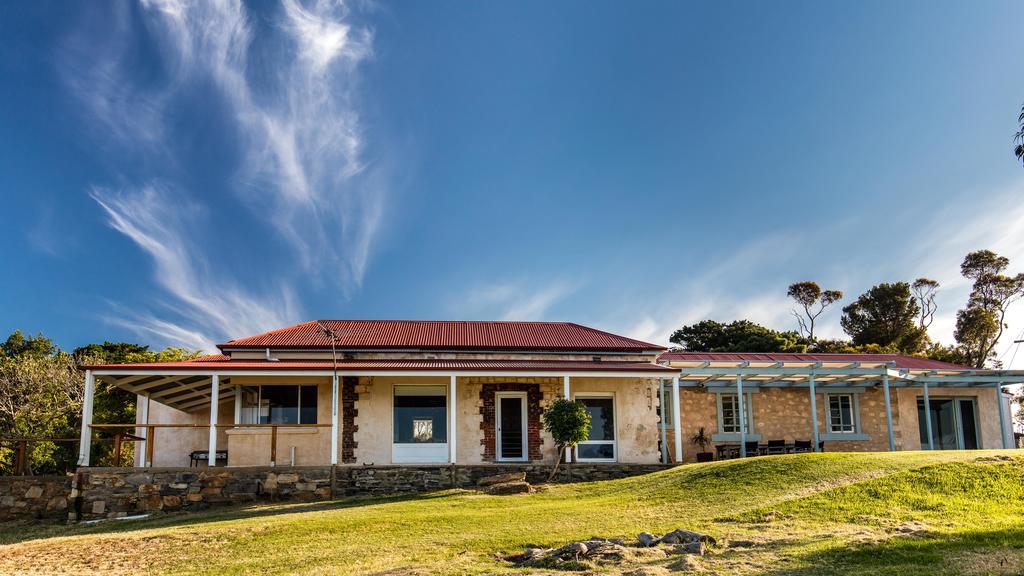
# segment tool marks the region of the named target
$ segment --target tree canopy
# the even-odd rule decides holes
[[[1024,106],[1023,104],[1018,119],[1019,128],[1014,137],[1014,153],[1018,160],[1024,163]]]
[[[671,342],[679,345],[683,350],[707,352],[804,352],[807,348],[806,342],[794,331],[777,331],[746,320],[738,320],[725,324],[711,320],[704,320],[693,325],[684,326],[674,332],[670,338]]]
[[[974,281],[966,307],[957,313],[955,337],[970,365],[981,368],[993,358],[994,350],[1006,327],[1005,316],[1011,304],[1024,297],[1024,273],[1012,276],[1004,274],[1009,265],[1009,259],[988,250],[979,250],[968,254],[961,265],[961,272],[963,276]]]
[[[840,322],[843,329],[851,338],[854,345],[876,345],[883,348],[890,348],[906,353],[918,353],[926,346],[926,331],[917,325],[920,308],[907,282],[880,283],[859,296],[857,300],[843,308],[843,315]]]
[[[797,320],[801,335],[805,337],[812,343],[815,339],[815,324],[817,319],[824,311],[828,307],[843,297],[843,292],[838,290],[822,290],[816,282],[810,281],[805,281],[792,284],[788,287],[787,295],[803,308],[801,313],[794,310],[793,313]]]
[[[182,360],[197,356],[198,352],[173,347],[154,352],[146,346],[123,342],[92,344],[75,349],[71,354],[64,353],[52,341],[41,334],[27,336],[16,330],[0,346],[0,438],[74,438],[78,436],[84,391],[84,379],[78,365],[95,363],[131,363]],[[95,422],[116,423],[132,423],[135,418],[135,395],[119,388],[100,384],[96,389],[94,407]],[[77,457],[77,447],[74,443],[32,442],[28,456],[29,469],[34,472],[59,473],[73,468]],[[110,443],[98,442],[94,444],[94,462],[108,465],[112,459]],[[11,471],[13,467],[13,451],[11,445],[0,446],[0,470]],[[126,456],[131,456],[132,446],[124,445]]]

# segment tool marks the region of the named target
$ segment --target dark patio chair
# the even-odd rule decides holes
[[[739,451],[739,446],[735,444],[721,444],[716,446],[716,450],[717,454],[716,457],[719,460],[737,458]]]
[[[774,455],[783,454],[787,453],[786,441],[784,439],[780,440],[768,440],[766,450],[766,455]]]
[[[811,441],[794,440],[794,453],[804,453],[811,452],[813,445]]]
[[[757,441],[749,441],[745,443],[746,449],[746,453],[747,457],[756,456],[760,455],[760,447]]]
[[[818,451],[820,452],[824,452],[825,442],[826,441],[820,441],[819,444]]]

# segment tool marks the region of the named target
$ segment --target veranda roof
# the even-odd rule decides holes
[[[221,384],[229,384],[232,376],[288,375],[299,376],[332,376],[335,372],[335,363],[330,360],[232,360],[220,354],[182,362],[92,365],[82,367],[91,371],[95,377],[130,392],[145,395],[158,402],[185,411],[197,410],[209,406],[212,393],[212,376],[216,373]],[[371,359],[367,360],[338,360],[337,371],[338,376],[426,376],[430,375],[563,377],[568,376],[668,378],[678,373],[673,368],[649,362],[539,360],[472,360]],[[222,386],[217,397],[224,401],[234,398],[234,386]]]
[[[770,387],[809,387],[812,378],[818,387],[841,386],[877,386],[887,379],[890,386],[919,387],[925,384],[956,387],[999,386],[1024,382],[1024,370],[998,370],[978,369],[930,359],[896,354],[813,354],[670,352],[659,356],[659,362],[679,370],[680,386],[734,387],[738,376],[744,385]]]

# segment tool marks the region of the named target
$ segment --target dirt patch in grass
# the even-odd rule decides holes
[[[981,552],[968,552],[947,556],[947,565],[953,567],[955,571],[963,574],[1006,575],[1017,575],[1024,574],[1024,550],[1018,549],[1001,549]]]
[[[123,534],[98,537],[74,537],[51,540],[40,540],[0,546],[0,574],[22,575],[53,574],[97,575],[116,574],[147,574],[181,560],[184,551],[192,549],[198,552],[206,551],[224,544],[224,538],[204,537],[200,535],[166,534],[157,535]]]

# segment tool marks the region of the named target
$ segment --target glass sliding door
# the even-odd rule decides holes
[[[976,407],[975,398],[931,398],[928,407],[931,416],[932,434],[932,442],[936,450],[976,449],[980,446],[977,430]],[[922,450],[929,448],[925,415],[925,408],[923,399],[918,399],[919,430]]]
[[[447,424],[447,388],[442,385],[396,385],[394,389],[393,402],[393,438],[392,461],[396,463],[432,463],[448,461]]]

